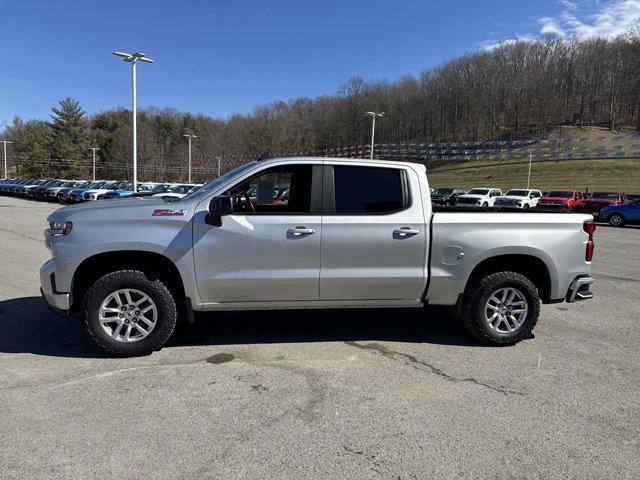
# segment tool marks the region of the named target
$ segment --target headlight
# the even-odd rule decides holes
[[[55,231],[54,236],[67,235],[71,232],[73,227],[73,223],[69,221],[57,220],[49,222],[50,228]]]

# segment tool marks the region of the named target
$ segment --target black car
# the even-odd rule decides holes
[[[431,195],[431,199],[432,203],[437,205],[444,206],[448,205],[453,206],[456,204],[456,199],[459,195],[463,195],[467,192],[463,189],[457,188],[451,188],[448,187],[444,188],[439,188],[434,191]]]

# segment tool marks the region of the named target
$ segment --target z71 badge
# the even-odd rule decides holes
[[[187,210],[181,209],[156,209],[155,211],[154,209],[152,216],[181,216],[185,215],[186,211]]]

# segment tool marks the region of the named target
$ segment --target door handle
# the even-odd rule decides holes
[[[302,226],[295,226],[297,227],[289,228],[287,231],[287,235],[297,236],[310,235],[315,233],[316,231],[315,229]]]
[[[393,231],[394,235],[399,237],[404,238],[411,236],[417,235],[421,233],[419,229],[413,229],[409,227],[402,227]]]

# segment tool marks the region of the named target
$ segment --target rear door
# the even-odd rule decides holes
[[[414,170],[398,166],[376,167],[354,164],[325,164],[323,180],[323,204],[320,285],[320,300],[395,300],[420,298],[426,284],[425,270],[427,239],[421,192],[417,174]]]

